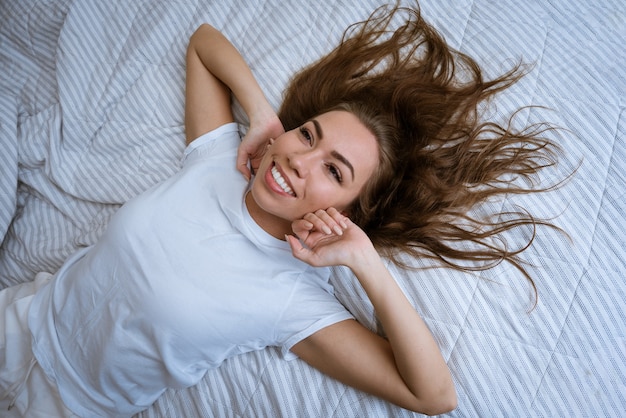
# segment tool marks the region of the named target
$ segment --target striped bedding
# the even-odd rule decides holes
[[[552,183],[578,167],[572,179],[556,191],[534,196],[507,196],[476,211],[525,207],[540,216],[550,217],[570,234],[569,238],[550,230],[538,229],[535,243],[525,254],[540,294],[537,307],[529,313],[533,291],[518,272],[505,264],[477,274],[465,274],[411,260],[415,265],[432,268],[409,272],[392,269],[398,282],[430,326],[452,371],[459,397],[459,408],[451,416],[621,416],[626,410],[626,219],[626,141],[626,5],[621,1],[543,0],[422,0],[423,15],[443,33],[451,45],[477,58],[489,75],[499,73],[521,59],[534,65],[528,76],[493,103],[486,116],[500,121],[522,105],[542,105],[522,113],[524,121],[550,121],[566,129],[552,135],[563,147],[560,165],[543,175],[542,184]],[[246,58],[273,105],[277,106],[290,73],[329,50],[349,23],[364,19],[383,0],[328,0],[324,5],[306,0],[254,0],[223,2],[216,0],[109,0],[0,1],[0,286],[32,280],[37,271],[54,272],[70,253],[95,241],[119,205],[177,170],[183,148],[184,52],[190,33],[205,20],[223,30]],[[231,359],[192,389],[166,392],[143,417],[411,417],[410,413],[328,379],[299,361],[284,362],[273,348]],[[339,299],[367,326],[378,329],[371,306],[348,272],[337,267],[332,278]],[[506,237],[513,243],[531,232],[519,230]],[[245,130],[245,117],[237,110],[237,118]]]

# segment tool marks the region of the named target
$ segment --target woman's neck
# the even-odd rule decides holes
[[[274,237],[281,240],[285,240],[285,234],[291,234],[291,222],[271,214],[265,211],[259,206],[250,192],[248,192],[245,197],[245,203],[249,213],[252,218],[265,232]]]

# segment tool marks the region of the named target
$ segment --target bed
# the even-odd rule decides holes
[[[533,65],[529,75],[495,101],[486,116],[497,121],[523,105],[538,105],[524,112],[524,122],[548,121],[564,128],[551,134],[563,149],[558,166],[542,174],[542,185],[557,181],[576,169],[570,180],[557,190],[538,195],[510,196],[488,203],[476,211],[525,207],[569,232],[569,237],[549,229],[539,229],[534,244],[524,254],[540,294],[534,310],[532,289],[519,272],[505,263],[476,274],[463,273],[414,259],[410,262],[423,269],[406,271],[392,268],[395,278],[430,327],[450,367],[458,393],[459,407],[449,415],[462,417],[485,416],[622,416],[626,410],[626,137],[626,5],[621,1],[543,0],[421,0],[422,13],[454,46],[476,58],[490,75],[505,71],[520,59]],[[0,287],[32,280],[38,271],[54,272],[69,254],[95,241],[119,205],[177,170],[183,150],[184,53],[189,35],[204,21],[222,29],[243,54],[275,108],[291,73],[332,48],[348,24],[364,19],[383,0],[329,0],[321,4],[304,0],[254,0],[223,2],[216,0],[48,0],[0,1]],[[298,360],[285,362],[274,348],[230,359],[189,390],[168,391],[141,417],[411,417],[416,415],[333,381]],[[332,279],[338,297],[364,325],[379,331],[371,305],[348,271],[335,267]],[[506,237],[513,243],[529,232],[525,229]],[[244,132],[246,120],[239,108],[235,112]]]

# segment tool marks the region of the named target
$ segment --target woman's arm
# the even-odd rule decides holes
[[[203,24],[195,32],[190,39],[187,51],[185,121],[186,139],[188,144],[199,136],[233,120],[231,108],[231,91],[241,104],[250,121],[250,129],[240,148],[237,162],[239,170],[249,177],[249,172],[246,165],[248,158],[256,154],[270,137],[277,136],[284,132],[283,128],[275,112],[267,100],[246,62],[236,49],[218,30],[207,24]]]
[[[456,393],[449,370],[433,337],[425,323],[406,298],[364,232],[339,213],[331,209],[294,223],[294,231],[304,242],[308,248],[304,247],[293,237],[288,237],[295,257],[314,265],[346,265],[354,272],[371,301],[388,339],[383,339],[354,321],[345,321],[325,328],[292,347],[294,353],[323,372],[347,384],[375,395],[408,409],[431,415],[447,412],[456,407]],[[344,232],[340,235],[320,233],[323,223],[332,228],[340,226]]]

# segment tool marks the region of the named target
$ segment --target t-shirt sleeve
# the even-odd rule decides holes
[[[353,315],[334,297],[332,285],[326,283],[322,288],[317,284],[310,285],[307,281],[299,285],[288,304],[282,319],[287,322],[286,329],[290,330],[297,329],[290,335],[283,335],[284,339],[280,346],[283,357],[287,360],[292,360],[298,357],[290,350],[294,345],[326,327],[348,319],[354,319]]]
[[[230,152],[238,147],[240,141],[240,137],[237,124],[233,122],[222,125],[215,129],[200,136],[189,144],[185,150],[182,159],[182,165],[185,166],[195,161],[209,158],[223,152]],[[236,163],[233,159],[232,163],[234,167]]]

